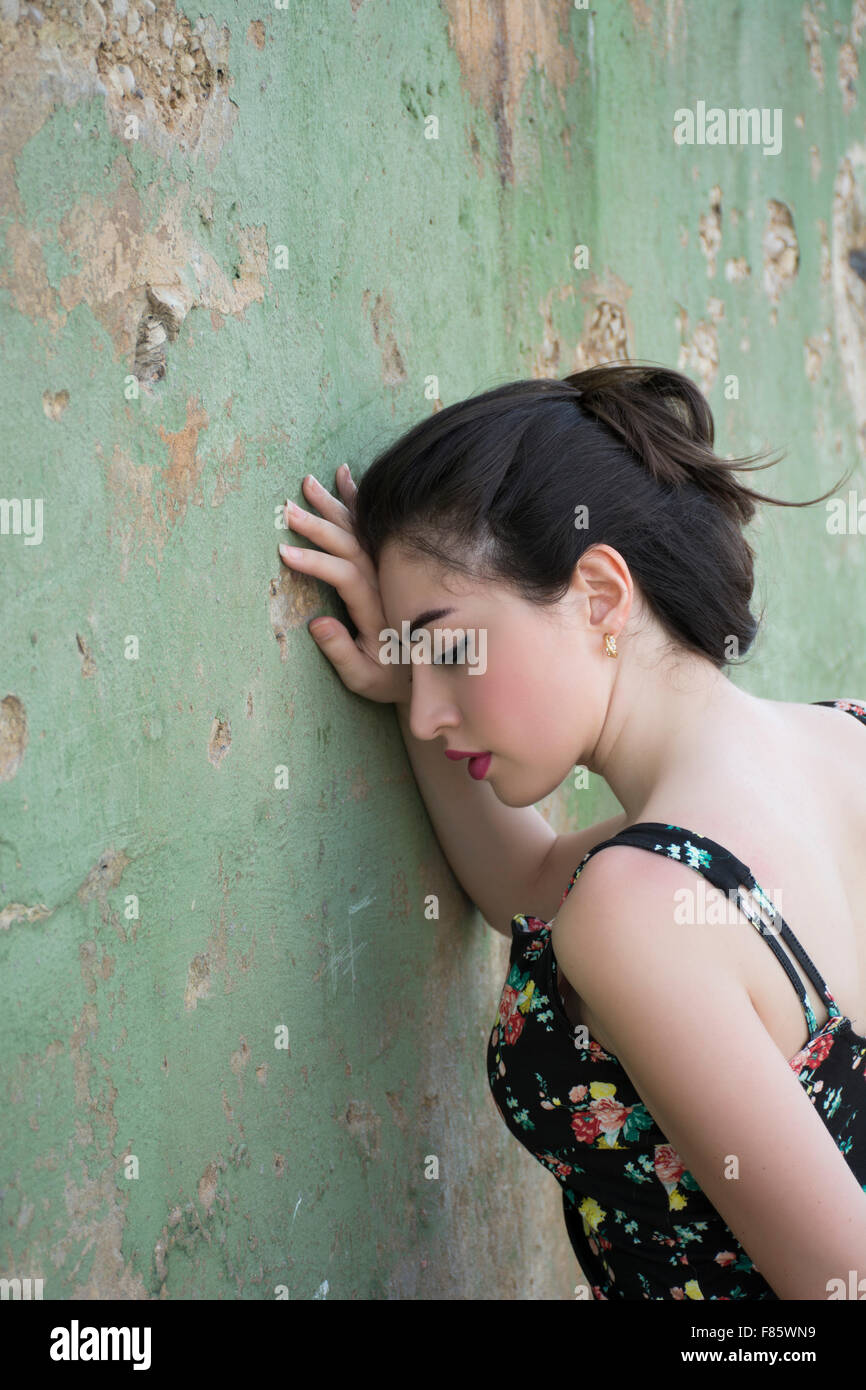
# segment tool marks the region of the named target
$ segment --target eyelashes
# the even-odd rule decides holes
[[[434,659],[431,664],[439,666],[447,664],[453,664],[455,653],[459,653],[461,658],[465,653],[466,645],[465,636],[453,646],[447,652],[443,652],[440,660]]]
[[[440,659],[433,658],[430,664],[438,666],[451,665],[455,663],[455,655],[458,661],[462,659],[466,652],[467,641],[465,635],[447,651],[443,652]],[[412,664],[410,661],[409,680],[410,685],[413,681],[412,668]]]

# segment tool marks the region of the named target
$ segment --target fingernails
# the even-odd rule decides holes
[[[298,562],[304,552],[299,548],[290,546],[286,544],[280,544],[279,547],[280,554],[288,561]]]

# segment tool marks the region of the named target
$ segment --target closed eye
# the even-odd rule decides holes
[[[434,658],[431,664],[438,665],[453,664],[455,653],[459,653],[461,657],[465,654],[466,640],[464,637],[447,651],[442,653],[441,659],[437,660]]]

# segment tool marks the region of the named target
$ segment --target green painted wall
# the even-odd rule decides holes
[[[5,349],[0,517],[0,934],[3,1044],[2,1275],[45,1279],[45,1298],[275,1298],[490,1298],[570,1298],[580,1274],[563,1231],[557,1183],[506,1133],[487,1093],[484,1051],[506,967],[507,945],[472,910],[437,847],[391,710],[348,694],[304,628],[311,615],[342,610],[333,590],[283,570],[278,558],[280,506],[310,470],[329,487],[342,460],[358,475],[375,448],[424,413],[511,376],[557,375],[624,354],[678,365],[707,391],[724,453],[787,447],[788,461],[753,485],[793,500],[822,492],[866,452],[866,285],[849,269],[848,251],[866,245],[866,166],[861,77],[866,5],[635,0],[582,10],[568,3],[346,0],[179,9],[164,0],[2,1],[0,300]],[[858,533],[829,537],[820,508],[771,512],[756,529],[767,625],[742,682],[777,699],[831,698],[863,691],[862,545]],[[675,111],[699,104],[781,110],[782,146],[675,143]],[[541,808],[560,829],[618,810],[606,788],[562,789]],[[427,894],[439,895],[439,921],[424,918]]]

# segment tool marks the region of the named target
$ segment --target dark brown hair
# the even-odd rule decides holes
[[[734,662],[727,654],[733,637],[740,657],[752,646],[760,623],[751,613],[754,553],[743,534],[759,501],[782,506],[807,507],[830,497],[851,473],[827,493],[804,502],[786,502],[751,490],[734,475],[739,471],[773,466],[784,454],[757,465],[767,452],[729,460],[714,453],[714,417],[700,389],[686,375],[654,364],[614,362],[558,379],[517,380],[469,397],[420,421],[376,456],[361,479],[355,499],[356,535],[377,566],[385,542],[428,557],[456,572],[509,585],[526,600],[541,605],[558,602],[567,592],[577,563],[588,548],[603,542],[621,552],[646,602],[674,646],[706,657],[720,669]],[[576,530],[575,509],[584,503],[589,525]]]

